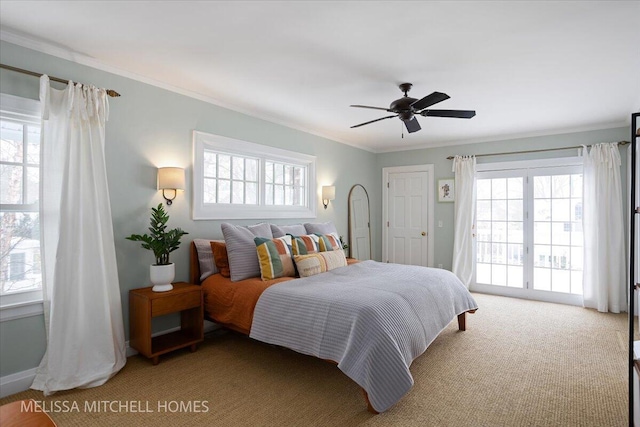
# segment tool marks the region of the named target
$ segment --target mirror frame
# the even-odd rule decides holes
[[[353,192],[356,187],[361,187],[365,194],[367,198],[368,219],[369,257],[368,259],[372,259],[372,243],[371,239],[370,208],[370,201],[368,193],[366,189],[363,185],[359,184],[354,184],[351,188],[348,195],[348,225],[349,247],[349,257],[352,257],[353,253],[353,241],[352,218],[352,214],[351,197]]]

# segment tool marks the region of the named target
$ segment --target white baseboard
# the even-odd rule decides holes
[[[0,398],[2,398],[29,389],[35,377],[37,368],[34,368],[8,375],[0,378]]]
[[[13,394],[28,390],[33,382],[36,374],[37,367],[1,377],[0,378],[0,398],[3,398]],[[204,334],[217,330],[220,326],[211,322],[205,321],[204,326]],[[126,350],[126,357],[130,357],[139,353],[135,349],[131,348],[128,341],[125,342]],[[180,327],[177,327],[161,331],[152,335],[156,336],[176,331],[180,329]]]

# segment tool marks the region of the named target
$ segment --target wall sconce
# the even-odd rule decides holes
[[[185,176],[184,169],[175,167],[164,167],[162,168],[158,168],[157,183],[158,190],[162,190],[162,193],[167,205],[171,205],[177,194],[177,190],[184,190],[185,184]],[[173,198],[168,198],[165,192],[167,190],[173,190]]]
[[[329,201],[336,199],[335,198],[335,186],[323,186],[322,189],[322,198],[324,209],[327,209]]]

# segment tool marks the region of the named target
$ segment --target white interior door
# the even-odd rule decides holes
[[[432,245],[433,228],[432,171],[424,167],[408,167],[406,172],[400,168],[386,168],[386,208],[384,213],[386,217],[383,234],[384,261],[394,263],[425,266],[431,266],[433,262]]]

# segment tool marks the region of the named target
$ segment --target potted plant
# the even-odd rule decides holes
[[[158,292],[168,291],[173,289],[172,282],[175,276],[175,265],[169,261],[170,253],[179,248],[181,237],[188,233],[178,228],[167,231],[167,224],[169,216],[164,209],[161,202],[156,208],[151,208],[152,211],[149,230],[151,234],[133,234],[125,239],[142,242],[142,248],[152,250],[156,259],[156,263],[150,266],[150,280],[154,285],[152,290]]]

